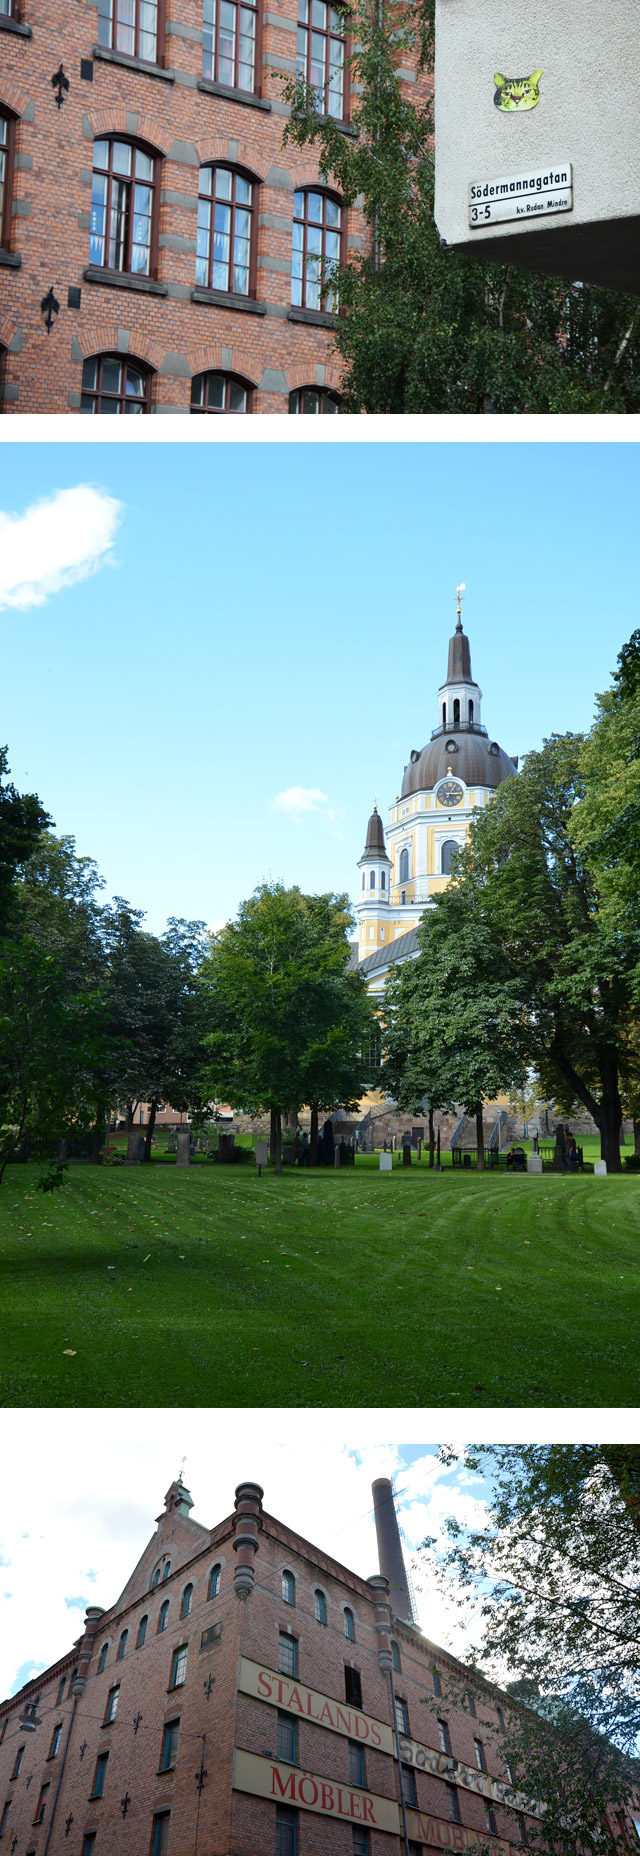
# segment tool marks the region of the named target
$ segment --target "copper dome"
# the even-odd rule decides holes
[[[463,781],[467,787],[477,786],[496,788],[507,778],[516,773],[517,765],[496,742],[490,742],[484,731],[453,730],[439,730],[434,738],[419,751],[413,750],[409,764],[405,768],[401,791],[401,798],[426,790],[431,791],[449,771]]]

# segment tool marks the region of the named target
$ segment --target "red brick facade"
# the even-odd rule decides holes
[[[407,1796],[411,1856],[436,1849],[489,1847],[502,1856],[521,1841],[518,1820],[502,1801],[509,1781],[497,1740],[485,1735],[487,1774],[480,1770],[474,1741],[483,1730],[466,1709],[453,1702],[451,1684],[461,1681],[461,1666],[428,1642],[414,1626],[392,1618],[386,1579],[362,1580],[263,1511],[257,1485],[241,1485],[234,1515],[209,1531],[190,1520],[187,1491],[173,1484],[157,1529],[116,1605],[104,1613],[88,1611],[84,1636],[70,1653],[0,1708],[0,1822],[5,1815],[1,1849],[30,1856],[152,1856],[157,1815],[167,1812],[166,1856],[276,1856],[278,1799],[295,1814],[296,1856],[401,1856],[398,1768],[388,1665],[394,1657],[395,1698],[407,1709],[402,1758],[413,1765],[415,1807]],[[179,1722],[173,1768],[162,1771],[165,1727]],[[500,1693],[486,1688],[477,1714],[497,1713]],[[32,1734],[21,1729],[19,1716],[35,1701],[38,1726]],[[187,1645],[185,1678],[172,1688],[176,1654]],[[242,1786],[248,1767],[259,1775],[266,1795]],[[437,1713],[447,1722],[452,1757],[443,1752]],[[105,1755],[103,1796],[95,1797],[98,1760]],[[42,1823],[34,1824],[43,1784],[49,1784]],[[295,1643],[295,1677],[282,1669]],[[292,1604],[284,1600],[283,1573],[290,1575]],[[495,1809],[496,1832],[487,1830],[488,1803]],[[192,1587],[190,1609],[183,1617],[185,1588]],[[144,1643],[139,1643],[141,1618],[148,1618]],[[452,1794],[457,1801],[458,1822],[450,1817]],[[118,1688],[116,1718],[109,1696]],[[392,1828],[376,1828],[382,1816]]]
[[[312,152],[281,148],[287,110],[282,101],[282,79],[296,68],[296,0],[263,0],[258,38],[255,95],[202,89],[203,0],[168,0],[155,67],[98,47],[98,0],[21,0],[20,19],[0,12],[0,109],[12,124],[14,167],[0,259],[0,343],[3,365],[1,409],[6,413],[66,413],[79,411],[83,361],[100,354],[122,355],[150,369],[150,410],[160,414],[189,413],[192,377],[214,368],[241,378],[253,392],[252,411],[288,413],[290,391],[305,386],[338,390],[340,377],[328,316],[291,307],[293,188],[318,185],[318,165]],[[133,138],[155,156],[159,210],[149,279],[89,270],[89,225],[94,139],[111,135]],[[231,302],[193,301],[199,168],[215,159],[247,173],[253,181],[256,236],[251,296]],[[361,213],[343,214],[343,251],[361,247],[365,232]],[[59,307],[48,333],[41,304],[51,288]],[[58,108],[52,80],[61,65],[70,86]],[[69,307],[69,290],[81,293],[80,307]]]

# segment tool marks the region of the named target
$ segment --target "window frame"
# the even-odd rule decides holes
[[[295,1808],[281,1803],[276,1803],[276,1856],[287,1856],[284,1846],[284,1842],[279,1835],[280,1829],[289,1829],[291,1833],[291,1838],[289,1842],[289,1856],[297,1856],[298,1850],[298,1813]]]
[[[257,261],[259,194],[261,184],[257,176],[239,163],[217,159],[199,164],[198,175],[198,222],[200,211],[200,201],[208,202],[211,208],[211,221],[209,229],[209,251],[207,259],[207,283],[195,281],[195,290],[206,290],[227,298],[239,298],[243,301],[255,301],[257,289]],[[233,177],[232,201],[219,200],[221,205],[229,205],[232,213],[228,267],[229,284],[225,290],[210,280],[215,262],[215,209],[216,203],[215,178],[212,182],[212,192],[208,195],[200,191],[201,173],[206,170],[210,171],[214,177],[217,171],[230,172]],[[233,289],[235,218],[237,206],[242,211],[248,211],[250,218],[248,288],[246,292]],[[250,207],[243,202],[236,202],[236,179],[244,181],[252,190]]]
[[[124,50],[116,44],[117,18],[118,0],[111,0],[111,29],[109,38],[100,37],[100,23],[107,15],[98,10],[96,42],[100,47],[111,51],[118,57],[125,59],[131,58],[149,68],[165,68],[166,33],[165,0],[156,0],[157,10],[155,58],[150,59],[142,54],[139,49],[141,28],[140,19],[142,0],[135,0],[134,51],[130,52]]]
[[[392,1666],[395,1673],[402,1673],[400,1652],[399,1647],[396,1641],[391,1639],[391,1648]]]
[[[452,1750],[449,1723],[445,1718],[437,1717],[437,1721],[440,1743],[440,1750],[446,1757],[453,1757]]]
[[[253,412],[252,400],[255,389],[252,383],[233,371],[213,368],[192,377],[191,388],[192,395],[195,381],[203,379],[207,383],[212,377],[224,379],[225,384],[224,397],[226,402],[229,396],[231,387],[236,384],[245,392],[247,401],[243,414],[226,403],[221,407],[204,404],[199,405],[190,400],[190,413],[196,415],[233,416],[242,416]]]
[[[278,1673],[282,1674],[291,1679],[296,1680],[298,1676],[298,1639],[287,1632],[279,1631],[278,1644],[278,1659],[277,1663]],[[281,1660],[285,1647],[285,1645],[290,1653],[290,1659],[292,1663],[292,1669],[283,1667]]]
[[[325,1592],[320,1588],[316,1587],[314,1590],[314,1615],[315,1621],[325,1627],[327,1626],[327,1600]]]
[[[90,1796],[92,1800],[104,1797],[104,1792],[106,1772],[108,1765],[109,1752],[107,1748],[97,1755],[92,1788]],[[98,1789],[98,1781],[100,1781],[100,1789]]]
[[[170,1822],[171,1812],[166,1810],[162,1810],[153,1813],[152,1826],[151,1849],[151,1856],[162,1856],[161,1835],[160,1826],[165,1825],[169,1826]],[[168,1827],[167,1829],[167,1842],[168,1840]]]
[[[359,1711],[363,1711],[362,1690],[362,1674],[360,1670],[355,1668],[350,1664],[344,1664],[345,1678],[345,1699],[348,1705],[355,1707]],[[349,1688],[353,1691],[350,1695]]]
[[[474,1737],[474,1747],[477,1769],[486,1775],[488,1770],[487,1766],[485,1750],[483,1741],[479,1737]]]
[[[172,1653],[171,1672],[169,1687],[171,1691],[185,1686],[188,1655],[188,1643],[183,1643],[175,1648]],[[181,1668],[182,1674],[177,1673]]]
[[[349,1760],[349,1785],[358,1789],[368,1789],[366,1773],[365,1750],[360,1742],[349,1738],[348,1742]],[[358,1776],[354,1776],[354,1770],[357,1764]]]
[[[119,1642],[116,1660],[123,1660],[126,1652],[129,1631],[126,1629],[122,1631]]]
[[[167,1624],[170,1602],[168,1599],[163,1601],[158,1615],[157,1634],[163,1634],[167,1628]]]
[[[485,1797],[485,1806],[487,1822],[486,1827],[490,1834],[497,1836],[499,1835],[494,1803],[491,1800]]]
[[[125,371],[129,364],[139,370],[144,379],[145,389],[142,399],[141,416],[149,414],[151,409],[153,370],[145,363],[138,361],[135,355],[117,354],[109,350],[85,357],[83,368],[91,362],[95,362],[97,366],[97,384],[95,388],[90,388],[81,384],[81,396],[91,397],[96,403],[92,409],[92,413],[104,417],[102,402],[104,398],[120,404],[120,417],[127,402],[126,391],[121,390],[116,394],[104,390],[102,383],[102,370],[104,362],[118,362]],[[132,396],[137,404],[141,404],[137,396]],[[158,1577],[156,1584],[160,1582]]]
[[[291,293],[291,306],[294,310],[312,315],[334,315],[338,313],[337,303],[329,309],[325,274],[321,279],[319,304],[307,303],[307,256],[320,256],[323,266],[327,262],[324,244],[327,231],[333,232],[337,229],[326,224],[326,202],[330,201],[340,209],[340,223],[338,231],[339,249],[337,260],[328,260],[342,266],[346,257],[347,210],[337,191],[325,185],[319,183],[295,188],[293,200]],[[308,253],[307,247],[308,241],[307,237],[309,224],[316,225],[316,221],[309,221],[305,205],[304,220],[300,220],[296,213],[296,199],[300,194],[306,202],[310,195],[317,195],[323,199],[323,217],[322,221],[323,247],[321,254]],[[296,304],[293,295],[293,261],[295,250],[293,242],[293,226],[303,224],[303,237],[301,249],[301,302]],[[296,391],[317,390],[324,394],[326,390],[308,387]]]
[[[134,155],[138,150],[152,162],[152,178],[139,184],[151,187],[152,199],[149,250],[149,267],[147,271],[132,271],[131,266],[134,215],[133,197],[136,180],[134,172],[129,176],[114,174],[112,164],[106,169],[95,167],[95,158],[92,165],[92,174],[106,174],[108,182],[104,204],[105,220],[104,245],[107,255],[110,236],[109,227],[113,186],[113,180],[128,182],[130,193],[127,240],[127,265],[120,267],[96,263],[91,255],[91,242],[89,246],[89,263],[91,267],[119,277],[153,280],[157,279],[162,155],[154,146],[135,136],[111,132],[94,136],[92,146],[105,141],[110,151],[116,143],[128,146]],[[169,1561],[161,1574],[163,1579],[167,1577],[171,1566]],[[93,187],[92,183],[90,219],[93,213]],[[90,226],[90,240],[93,233]]]
[[[398,1733],[406,1737],[409,1737],[409,1728],[408,1709],[406,1700],[395,1695],[395,1721]]]
[[[105,1713],[103,1725],[109,1725],[113,1723],[117,1716],[119,1702],[120,1684],[116,1683],[109,1689],[105,1706]]]
[[[177,1764],[177,1757],[179,1732],[181,1717],[177,1717],[163,1724],[159,1773],[163,1773],[174,1770]],[[174,1757],[171,1759],[166,1756],[173,1751]]]
[[[352,1850],[353,1856],[370,1856],[370,1843],[368,1826],[359,1825],[352,1825]]]
[[[63,1722],[59,1722],[54,1725],[49,1750],[47,1757],[49,1761],[56,1758],[58,1754],[63,1730]]]
[[[332,416],[339,415],[342,404],[341,396],[335,390],[322,387],[310,384],[290,391],[288,409],[290,415],[309,416],[308,411],[301,403],[291,404],[302,400],[302,395],[311,394],[316,394],[323,403],[317,407],[311,416],[322,416],[327,414],[327,407],[324,402],[329,402],[334,409]],[[366,885],[366,877],[363,871],[363,890]]]
[[[260,0],[232,0],[239,7],[246,4],[255,15],[254,58],[253,86],[251,90],[244,89],[237,81],[241,35],[236,22],[234,62],[234,82],[230,85],[219,76],[221,16],[221,0],[214,0],[216,18],[213,27],[205,19],[205,8],[203,3],[202,18],[202,79],[205,84],[212,85],[226,93],[230,89],[242,97],[262,97],[263,6]],[[210,75],[205,69],[205,60],[208,50],[205,42],[208,33],[213,36],[213,71]]]
[[[344,1635],[346,1640],[350,1642],[356,1642],[355,1616],[351,1607],[345,1606],[343,1611],[344,1627]]]
[[[295,1592],[296,1584],[295,1577],[289,1569],[286,1568],[281,1571],[281,1600],[291,1608],[295,1608]]]
[[[451,1781],[446,1781],[446,1789],[449,1802],[449,1822],[460,1823],[462,1822],[457,1785]]]
[[[180,1615],[180,1619],[183,1620],[190,1615],[192,1601],[194,1588],[192,1583],[188,1583],[183,1592],[181,1602]]]
[[[33,1821],[33,1825],[40,1825],[44,1820],[50,1787],[50,1781],[45,1781],[41,1785]]]
[[[97,1670],[97,1674],[101,1674],[104,1670],[107,1660],[109,1646],[109,1642],[105,1642],[101,1647],[98,1658]]]
[[[282,1709],[277,1709],[277,1759],[286,1764],[298,1766],[298,1722],[295,1716]],[[293,1752],[285,1752],[281,1747],[281,1737],[283,1740],[287,1734],[291,1736]]]
[[[207,1592],[207,1602],[220,1594],[221,1576],[221,1567],[220,1563],[216,1563],[211,1569],[209,1576]]]
[[[412,1808],[417,1808],[417,1791],[414,1767],[403,1762],[402,1767],[402,1777],[404,1793],[406,1803]]]
[[[351,35],[349,29],[348,9],[344,7],[332,7],[330,0],[326,0],[329,17],[332,9],[343,13],[344,33],[337,34],[331,31],[330,18],[328,26],[318,27],[310,17],[307,21],[299,19],[299,6],[296,11],[296,73],[316,94],[316,115],[323,120],[329,118],[338,124],[347,124],[350,119],[350,67]],[[340,37],[343,46],[342,75],[342,112],[340,116],[334,116],[327,106],[330,83],[330,39]],[[322,36],[325,40],[323,98],[323,109],[317,107],[317,87],[311,83],[310,73],[312,62],[312,36]],[[299,35],[301,31],[306,33],[306,52],[304,74],[300,67],[300,50]],[[310,10],[312,15],[312,0],[310,0]]]
[[[19,1776],[26,1747],[26,1742],[17,1747],[13,1769],[9,1776],[11,1781],[15,1779]]]
[[[149,1620],[148,1614],[144,1613],[139,1619],[136,1640],[136,1648],[143,1647],[146,1640]]]
[[[5,121],[7,128],[6,142],[4,147],[5,157],[5,173],[3,185],[2,210],[0,216],[0,250],[8,253],[12,251],[13,191],[15,169],[16,139],[16,128],[18,117],[3,103],[0,109],[0,117]]]

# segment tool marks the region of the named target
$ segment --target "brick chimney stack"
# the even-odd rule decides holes
[[[387,1478],[378,1478],[372,1485],[380,1570],[388,1582],[391,1606],[395,1615],[408,1622],[413,1622],[413,1610],[408,1585],[391,1481]]]

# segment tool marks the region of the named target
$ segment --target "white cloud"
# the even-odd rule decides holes
[[[295,786],[284,790],[275,796],[271,803],[271,812],[279,812],[290,818],[295,825],[301,823],[304,817],[310,814],[320,815],[334,825],[337,817],[329,804],[328,796],[320,789]]]
[[[75,487],[58,491],[30,505],[23,514],[0,512],[0,608],[24,610],[45,604],[51,595],[88,577],[107,562],[124,507],[108,494],[85,483]]]

